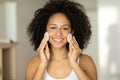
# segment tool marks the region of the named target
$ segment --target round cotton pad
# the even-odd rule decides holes
[[[45,32],[45,36],[48,42],[49,39],[49,35],[48,32]]]
[[[67,40],[69,43],[72,38],[72,34],[70,32],[67,37]]]

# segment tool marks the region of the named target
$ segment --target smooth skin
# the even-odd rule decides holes
[[[45,35],[42,41],[37,50],[38,54],[38,56],[32,58],[29,62],[26,69],[26,80],[43,80],[43,76],[46,70],[47,70],[48,74],[53,77],[56,78],[64,78],[69,76],[72,70],[74,70],[76,74],[77,75],[79,80],[97,80],[97,73],[95,65],[91,57],[85,54],[82,54],[82,52],[74,36],[72,38],[69,43],[69,51],[66,47],[67,39],[67,37],[69,33],[73,33],[72,29],[71,31],[71,26],[69,21],[67,17],[62,13],[55,13],[57,14],[53,14],[50,18],[47,25],[47,30],[46,30],[49,34],[49,41],[51,45],[51,48],[48,47],[48,43],[47,38]],[[80,59],[80,63],[77,62],[78,58]]]

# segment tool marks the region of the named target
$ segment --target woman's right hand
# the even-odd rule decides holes
[[[50,53],[48,45],[49,36],[45,33],[44,37],[41,42],[41,43],[38,48],[37,51],[40,57],[40,64],[48,65],[47,64],[50,58]]]

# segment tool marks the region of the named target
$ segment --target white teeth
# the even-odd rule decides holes
[[[59,42],[63,40],[61,39],[54,39],[54,40]]]

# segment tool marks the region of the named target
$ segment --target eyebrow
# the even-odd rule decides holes
[[[68,24],[64,24],[61,26],[67,26],[72,27]],[[57,26],[57,24],[47,24],[50,25]]]
[[[68,24],[64,24],[64,25],[61,26],[67,26],[72,27]]]
[[[57,26],[57,24],[47,24],[50,25]]]

